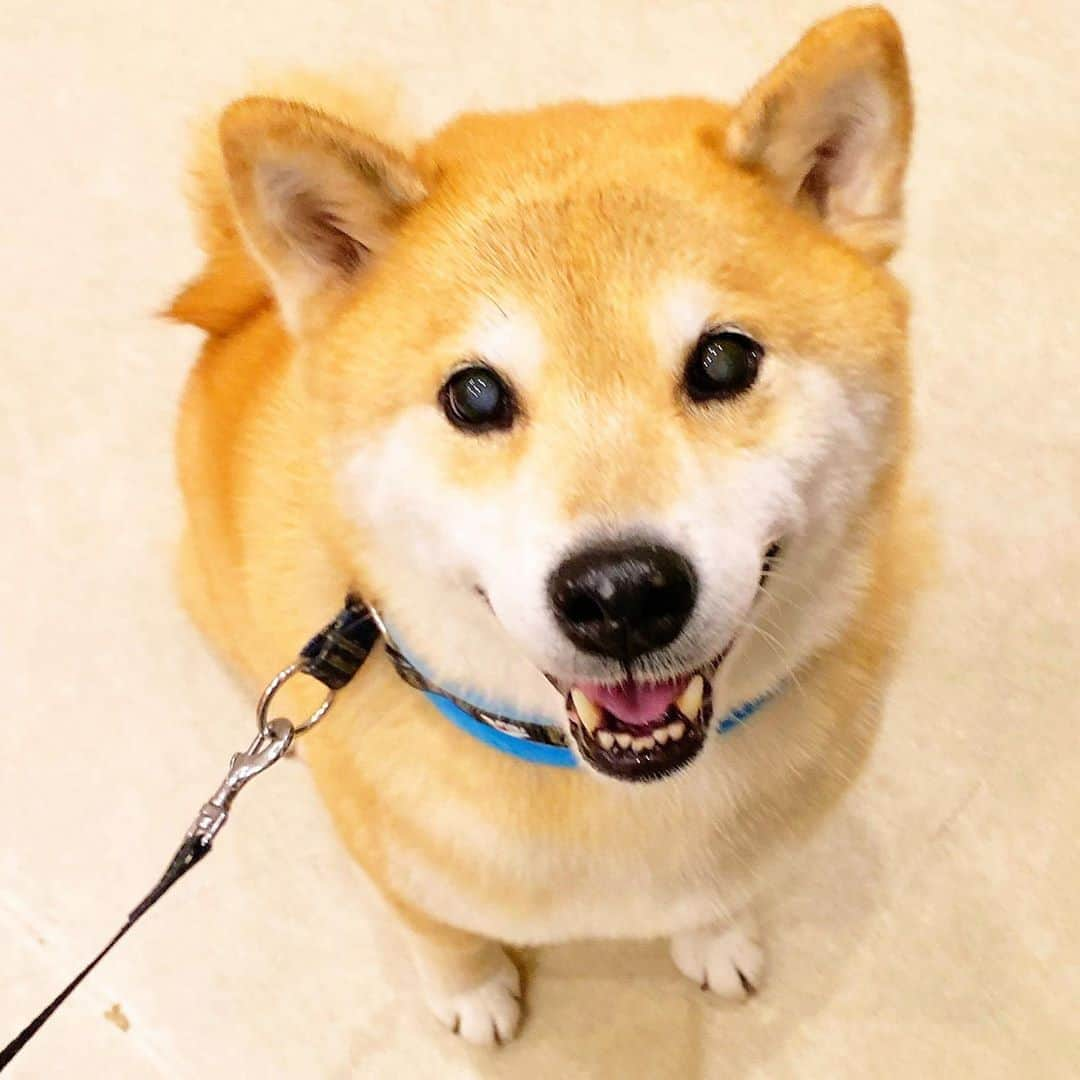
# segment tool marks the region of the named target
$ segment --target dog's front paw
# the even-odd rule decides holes
[[[521,990],[520,975],[511,961],[505,955],[497,970],[484,981],[473,987],[454,993],[427,992],[428,1003],[438,1019],[454,1032],[469,1042],[480,1045],[504,1044],[516,1035],[521,1019]]]
[[[677,935],[671,939],[671,956],[678,970],[702,988],[727,999],[744,1000],[761,986],[764,978],[765,956],[755,924],[749,919],[724,925],[715,925]]]

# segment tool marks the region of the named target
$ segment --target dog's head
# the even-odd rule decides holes
[[[306,385],[326,430],[326,460],[337,506],[350,529],[353,568],[405,645],[453,687],[560,717],[595,770],[628,780],[661,777],[693,759],[707,735],[711,710],[768,689],[838,628],[850,610],[866,540],[862,530],[877,484],[903,451],[907,403],[904,293],[881,265],[897,244],[910,125],[909,91],[901,39],[889,15],[874,9],[847,13],[817,27],[734,109],[702,101],[675,100],[602,107],[574,104],[527,113],[465,116],[408,156],[323,113],[274,99],[246,99],[223,117],[222,143],[239,221],[300,344]]]

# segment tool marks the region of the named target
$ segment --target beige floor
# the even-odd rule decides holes
[[[1067,0],[912,0],[895,6],[908,35],[920,112],[910,203],[910,243],[898,266],[914,291],[923,473],[945,521],[946,569],[918,624],[869,776],[812,852],[807,871],[768,913],[774,970],[770,987],[748,1008],[713,1007],[669,969],[660,947],[565,947],[531,957],[530,1017],[519,1043],[495,1055],[470,1050],[440,1030],[417,1005],[411,977],[364,882],[335,842],[301,764],[289,762],[243,800],[216,853],[105,964],[10,1072],[23,1077],[917,1077],[1042,1077],[1080,1074],[1080,799],[1078,598],[1080,147],[1077,19]],[[516,104],[569,95],[611,98],[669,91],[734,95],[830,3],[430,2],[183,3],[4,0],[0,20],[4,165],[0,169],[0,471],[5,512],[0,539],[0,661],[6,694],[0,746],[0,1038],[6,1037],[93,951],[152,879],[233,749],[249,736],[249,709],[177,610],[168,570],[179,516],[169,451],[175,403],[198,338],[151,315],[197,262],[179,189],[185,123],[199,105],[241,87],[249,65],[333,67],[373,57],[403,74],[424,123],[463,107]]]

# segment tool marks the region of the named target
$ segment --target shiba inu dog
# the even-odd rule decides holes
[[[674,962],[691,980],[724,996],[743,997],[761,982],[765,962],[750,903],[854,779],[873,739],[879,702],[917,576],[919,541],[905,479],[910,427],[905,293],[884,266],[899,241],[912,108],[901,35],[883,9],[850,10],[815,27],[734,107],[689,98],[462,117],[423,142],[390,133],[377,106],[324,88],[230,104],[199,161],[197,202],[207,265],[170,310],[209,335],[182,402],[177,455],[188,515],[181,565],[184,596],[197,622],[244,675],[259,684],[353,591],[377,607],[395,646],[374,656],[303,749],[342,837],[398,916],[433,1012],[473,1042],[506,1041],[520,1023],[520,977],[502,948],[589,937],[670,938]],[[398,677],[394,655],[438,692],[431,698]]]

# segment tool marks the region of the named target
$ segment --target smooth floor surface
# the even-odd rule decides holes
[[[919,106],[907,247],[896,266],[913,291],[922,478],[942,517],[942,579],[922,607],[871,767],[783,893],[765,911],[773,970],[767,988],[746,1008],[713,1004],[672,970],[661,945],[563,947],[526,955],[530,1012],[518,1043],[494,1053],[470,1049],[442,1030],[419,1005],[412,974],[371,891],[336,841],[301,761],[288,761],[245,794],[215,852],[124,942],[9,1071],[16,1077],[754,1077],[1061,1077],[1080,1074],[1080,781],[1077,518],[1080,481],[1077,334],[1080,142],[1077,20],[1065,0],[914,0],[893,5],[907,35]],[[95,951],[154,879],[229,758],[251,735],[250,707],[180,613],[170,579],[179,510],[169,446],[179,391],[199,344],[197,333],[155,320],[154,312],[199,264],[180,190],[188,120],[247,85],[249,71],[378,63],[400,75],[425,126],[463,108],[512,106],[569,96],[609,99],[684,91],[733,98],[832,5],[814,0],[757,3],[339,2],[4,2],[0,23],[3,148],[0,286],[0,666],[5,692],[0,744],[0,1039],[5,1039]]]

